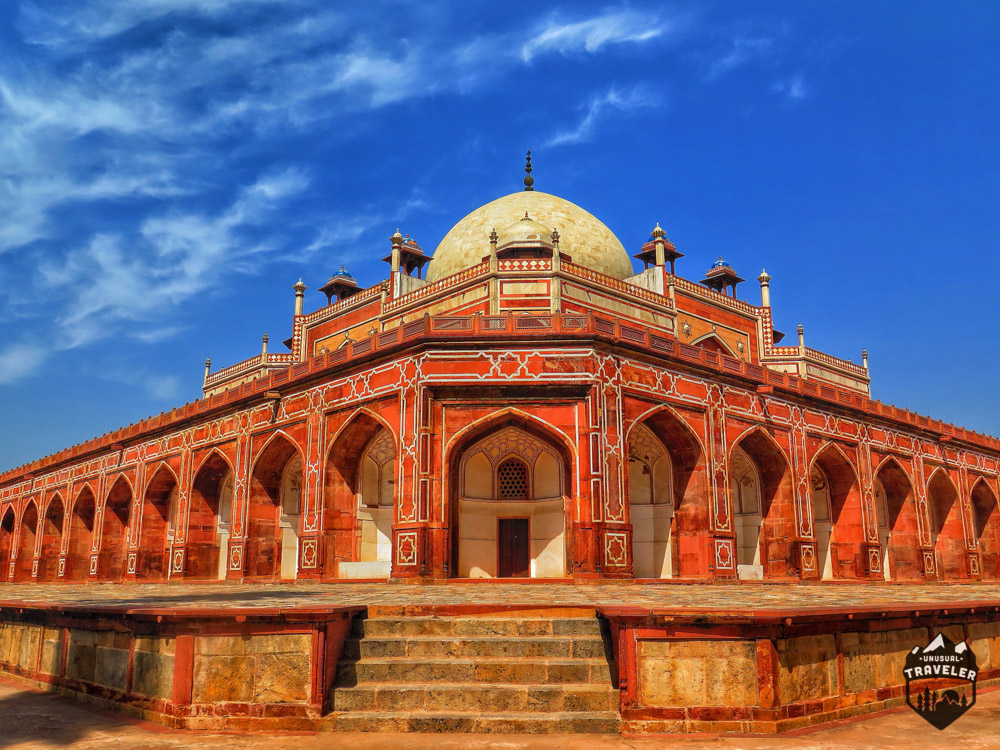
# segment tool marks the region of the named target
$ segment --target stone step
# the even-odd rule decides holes
[[[432,658],[437,657],[537,657],[560,658],[599,658],[605,655],[604,642],[600,636],[468,637],[434,637],[415,636],[402,638],[380,637],[366,637],[362,639],[349,639],[344,643],[343,660],[388,657]]]
[[[433,682],[503,683],[512,684],[539,684],[588,683],[612,686],[612,670],[606,658],[583,659],[505,658],[457,659],[423,659],[416,661],[406,657],[400,658],[390,657],[357,661],[342,661],[338,666],[337,684],[345,686],[367,683],[384,683],[399,684]]]
[[[584,684],[557,685],[461,684],[429,683],[412,685],[365,684],[354,687],[340,687],[334,690],[333,707],[335,711],[423,711],[494,712],[588,712],[617,710],[619,701],[618,691],[606,685]]]
[[[328,714],[323,729],[347,732],[368,732],[487,733],[552,734],[588,733],[593,734],[617,734],[620,730],[620,720],[616,711],[555,713],[535,712],[502,713],[418,711],[352,711]]]
[[[557,618],[535,619],[460,616],[462,617],[385,617],[354,620],[352,633],[355,637],[450,636],[536,636],[601,635],[600,624],[596,617],[580,618]]]

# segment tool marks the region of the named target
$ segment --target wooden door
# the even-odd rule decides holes
[[[530,577],[529,518],[499,518],[498,523],[498,577]]]

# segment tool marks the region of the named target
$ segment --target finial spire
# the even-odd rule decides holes
[[[526,155],[526,164],[525,168],[526,176],[524,179],[524,191],[533,191],[534,180],[531,176],[532,169],[531,162],[531,151],[529,149]]]

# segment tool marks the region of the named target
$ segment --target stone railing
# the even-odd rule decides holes
[[[325,306],[303,316],[303,320],[306,324],[311,325],[335,316],[349,309],[378,297],[385,287],[386,281],[380,283],[356,293],[342,300]]]
[[[571,275],[614,290],[623,294],[646,302],[655,304],[659,306],[672,307],[672,302],[669,297],[655,293],[646,289],[617,279],[567,261],[562,261],[560,265],[561,270]]]
[[[729,296],[722,294],[700,284],[695,283],[675,275],[667,274],[667,283],[673,282],[675,287],[715,303],[730,307],[753,316],[759,316],[761,309],[753,305]]]
[[[489,269],[489,261],[485,262],[421,287],[401,296],[386,302],[383,307],[383,312],[388,312],[411,304],[444,291],[452,287],[488,273]]]
[[[262,360],[262,356],[258,355],[210,374],[205,381],[204,388],[210,388],[224,382],[242,377],[257,370],[263,371],[271,368],[290,365],[293,361],[293,355],[289,353],[268,353],[266,362]]]
[[[867,379],[868,377],[868,371],[862,366],[852,362],[835,357],[817,350],[806,347],[805,352],[806,358],[811,359],[824,364],[853,373]]]
[[[512,341],[541,344],[555,340],[602,341],[689,365],[695,368],[741,379],[750,389],[762,386],[843,406],[871,415],[999,452],[1000,439],[962,428],[873,400],[855,391],[809,380],[683,343],[645,327],[637,327],[618,318],[594,315],[530,314],[507,316],[428,316],[295,364],[117,430],[0,474],[0,484],[22,481],[30,474],[152,434],[242,402],[251,402],[278,388],[305,387],[312,378],[332,375],[338,371],[424,343],[467,340],[471,342]]]

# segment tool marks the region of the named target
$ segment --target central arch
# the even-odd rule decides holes
[[[559,438],[534,420],[508,412],[486,420],[465,434],[450,451],[450,569],[454,576],[468,578],[518,577],[546,578],[566,576],[568,551],[566,528],[570,528],[567,497],[572,467],[572,454]]]

